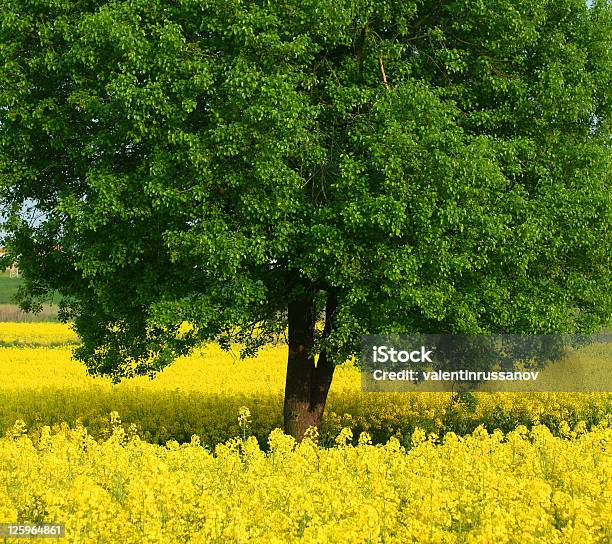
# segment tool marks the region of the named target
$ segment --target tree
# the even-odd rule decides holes
[[[26,282],[20,298],[23,308],[36,310],[39,299],[54,289],[62,295],[61,318],[74,321],[83,342],[77,353],[92,372],[119,378],[155,372],[204,341],[242,342],[246,356],[287,329],[289,349],[284,410],[286,431],[300,439],[308,425],[319,425],[336,363],[358,353],[361,334],[400,332],[589,332],[610,321],[612,314],[612,206],[611,193],[612,22],[610,2],[598,1],[589,7],[581,0],[503,0],[490,5],[479,0],[348,1],[132,0],[3,0],[0,14],[0,169],[7,247],[17,256]],[[324,327],[315,325],[324,312]]]

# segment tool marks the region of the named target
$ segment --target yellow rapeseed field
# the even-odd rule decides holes
[[[47,322],[0,322],[0,345],[4,346],[11,345],[59,345],[74,344],[78,342],[78,337],[74,331],[67,325],[61,323]]]
[[[117,543],[135,544],[210,543],[430,543],[608,543],[612,541],[612,429],[606,422],[586,433],[582,425],[555,438],[545,426],[521,427],[505,435],[498,431],[490,434],[480,427],[464,438],[449,432],[442,440],[416,428],[409,451],[393,438],[385,445],[371,445],[369,436],[362,434],[356,447],[350,445],[351,430],[341,430],[335,448],[321,448],[309,439],[298,445],[278,429],[269,434],[269,452],[263,452],[254,438],[238,438],[216,446],[214,453],[201,446],[198,437],[184,445],[171,441],[163,447],[145,443],[132,430],[124,431],[114,415],[114,433],[104,442],[95,441],[83,427],[51,433],[46,426],[36,444],[26,435],[24,423],[18,423],[0,443],[0,519],[10,522],[28,521],[66,524],[66,542],[82,544]],[[243,410],[238,417],[244,425],[248,420],[248,411]]]
[[[106,379],[88,376],[82,364],[71,359],[71,347],[78,339],[66,326],[54,324],[0,324],[0,504],[0,523],[64,523],[67,543],[149,544],[196,543],[469,543],[612,543],[612,394],[477,394],[458,397],[445,393],[361,393],[358,370],[348,363],[337,369],[321,433],[298,444],[280,431],[286,346],[269,346],[255,359],[243,361],[210,345],[164,370],[156,379],[136,378],[114,386]]]
[[[46,347],[56,337],[58,343],[75,343],[76,337],[67,325],[45,323],[29,324],[0,323],[0,339],[23,344],[0,347],[0,436],[19,419],[24,420],[32,433],[37,433],[43,425],[53,426],[65,422],[73,426],[80,422],[97,438],[109,436],[108,413],[116,410],[127,424],[135,424],[142,439],[162,444],[171,439],[188,442],[192,434],[198,434],[204,444],[212,446],[237,435],[238,426],[235,416],[240,406],[248,406],[253,415],[249,430],[265,446],[269,432],[282,425],[282,400],[287,352],[285,346],[271,346],[263,349],[256,359],[238,360],[237,351],[228,353],[215,346],[207,346],[188,357],[182,358],[159,374],[153,381],[143,376],[114,386],[106,379],[88,376],[83,365],[71,359],[71,346]],[[449,431],[465,435],[483,423],[490,430],[498,428],[506,432],[521,424],[530,427],[542,422],[557,435],[562,420],[574,426],[581,420],[592,426],[612,412],[612,393],[556,393],[524,394],[517,393],[477,394],[458,398],[448,393],[365,393],[361,391],[359,374],[356,368],[348,364],[336,369],[320,442],[330,445],[343,427],[351,427],[355,433],[369,432],[375,443],[384,443],[394,435],[405,445],[416,426],[441,435]],[[612,354],[602,354],[609,359]]]

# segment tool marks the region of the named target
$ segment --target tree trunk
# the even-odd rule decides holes
[[[284,406],[284,431],[300,442],[309,426],[320,430],[324,408],[333,376],[334,367],[325,351],[320,354],[316,366],[313,352],[315,323],[315,309],[313,299],[304,299],[288,304],[288,325],[289,347]],[[330,296],[327,303],[324,336],[331,331],[331,318],[335,309],[335,299]]]

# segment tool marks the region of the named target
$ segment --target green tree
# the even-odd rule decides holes
[[[83,342],[77,353],[92,372],[121,377],[155,372],[204,341],[244,342],[246,356],[288,329],[289,349],[284,412],[286,431],[300,438],[308,425],[319,425],[336,363],[358,353],[361,334],[399,332],[579,332],[596,330],[612,316],[612,151],[612,19],[609,1],[557,0],[452,0],[262,0],[257,2],[236,0],[2,0],[0,14],[0,188],[5,210],[6,244],[24,272],[23,308],[32,309],[53,289],[62,295],[61,317],[74,321]],[[314,327],[323,314],[324,327]]]

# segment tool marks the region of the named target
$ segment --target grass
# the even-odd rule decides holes
[[[57,322],[58,307],[54,305],[43,305],[42,311],[37,314],[23,312],[16,304],[0,304],[0,322],[13,322],[22,323],[45,322]]]
[[[11,278],[9,272],[2,272],[0,275],[0,305],[10,304],[14,304],[14,298],[17,292],[18,287],[22,284],[22,278]]]
[[[41,312],[37,314],[22,312],[15,302],[15,298],[18,289],[22,282],[22,278],[11,277],[9,273],[5,271],[0,273],[0,322],[56,322],[58,309],[56,303],[44,304]]]

